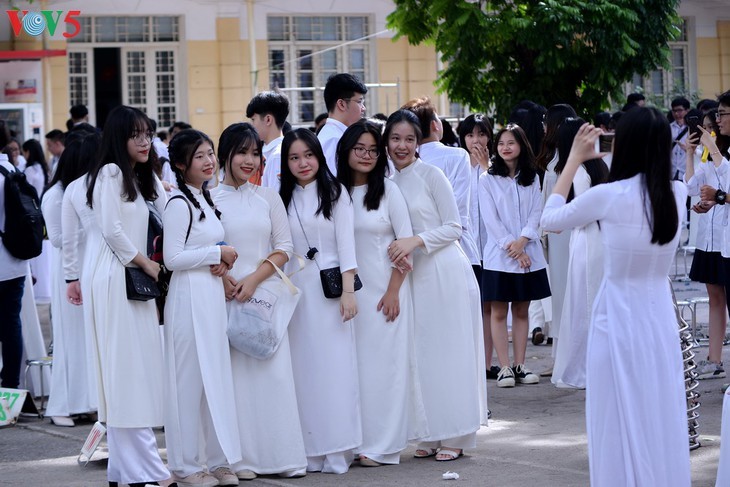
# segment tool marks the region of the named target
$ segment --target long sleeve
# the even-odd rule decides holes
[[[342,193],[333,208],[333,218],[340,270],[343,272],[357,268],[354,231],[354,217],[353,204],[347,191],[342,187]]]
[[[280,182],[279,178],[281,170],[281,152],[277,150],[272,153],[266,160],[266,164],[262,180],[262,186],[271,188],[278,191],[280,187]]]
[[[293,252],[293,245],[287,212],[279,195],[273,191],[266,191],[266,199],[269,204],[269,214],[271,221],[271,235],[272,249],[285,252],[289,258]]]
[[[470,188],[470,183],[471,167],[468,152],[460,148],[462,157],[458,159],[455,169],[453,184],[453,189],[460,217],[461,226],[464,231],[469,228],[469,212],[471,195]]]
[[[67,280],[75,280],[80,278],[80,271],[78,246],[83,232],[80,219],[75,210],[72,201],[72,188],[68,187],[64,193],[61,210],[62,234],[62,249],[64,278]]]
[[[127,265],[140,252],[125,233],[121,222],[121,208],[123,195],[121,170],[114,163],[108,163],[100,170],[94,192],[94,208],[98,224],[104,239],[114,253],[123,265]]]
[[[531,203],[530,212],[528,216],[526,225],[522,228],[520,236],[527,238],[529,240],[536,240],[540,238],[539,228],[540,224],[540,219],[542,212],[542,208],[543,198],[539,188],[539,182],[537,176],[528,190],[530,195]],[[521,188],[517,188],[518,192]]]
[[[54,248],[62,249],[62,232],[61,209],[62,200],[63,196],[63,192],[60,187],[60,183],[57,183],[45,193],[41,204],[41,208],[43,215],[49,240]]]
[[[405,238],[413,236],[413,231],[407,204],[402,194],[396,185],[386,180],[386,192],[388,204],[388,211],[392,227],[397,239]]]
[[[490,180],[487,178],[495,178],[491,174],[485,173],[480,176],[479,183],[480,188],[479,195],[480,210],[483,223],[486,229],[487,235],[495,241],[500,249],[505,249],[510,242],[516,240],[516,237],[510,233],[500,219],[497,210],[497,206],[493,192],[497,185],[490,187]]]
[[[24,172],[26,176],[27,181],[36,189],[38,197],[41,198],[44,189],[45,183],[42,166],[38,163],[31,166],[27,166]]]
[[[439,214],[441,221],[441,225],[422,232],[418,236],[423,240],[425,248],[425,253],[429,254],[459,240],[462,234],[462,228],[459,222],[461,218],[456,203],[451,185],[445,175],[439,170],[431,170],[426,173],[426,186],[425,190],[429,193]]]
[[[163,214],[166,206],[167,200],[167,194],[161,181],[160,181],[155,174],[154,178],[157,196],[157,198],[153,203],[158,210],[159,214]]]
[[[219,245],[213,245],[192,249],[186,249],[186,236],[191,214],[189,203],[181,198],[173,198],[169,203],[163,214],[163,230],[164,234],[163,249],[163,255],[165,264],[168,269],[173,271],[194,269],[202,266],[215,265],[221,263],[221,250]],[[199,211],[192,211],[192,220],[191,235],[194,227],[198,221]]]
[[[590,189],[567,204],[562,195],[552,194],[548,199],[542,213],[541,224],[546,231],[562,231],[581,226],[604,217],[611,205],[615,192],[612,192],[609,184],[601,184]]]

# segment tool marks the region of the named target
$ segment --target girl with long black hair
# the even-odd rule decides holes
[[[315,135],[307,129],[297,129],[286,134],[283,141],[280,194],[287,212],[295,253],[306,256],[310,260],[302,271],[294,275],[292,280],[303,292],[289,327],[294,376],[308,466],[307,470],[338,474],[347,472],[355,450],[362,444],[362,436],[355,342],[353,323],[358,307],[355,291],[356,262],[352,200],[329,170],[321,145]],[[329,299],[325,297],[319,271],[338,268],[341,275],[341,298]]]
[[[395,267],[388,257],[388,246],[397,239],[412,237],[413,233],[407,205],[398,187],[385,176],[389,173],[387,157],[380,157],[381,135],[379,127],[368,121],[359,121],[347,128],[337,146],[338,179],[353,199],[356,254],[361,269],[360,276],[367,284],[359,293],[359,313],[354,322],[356,338],[363,426],[363,445],[358,449],[361,466],[376,466],[399,463],[401,451],[406,448],[408,440],[425,433],[425,427],[419,432],[411,432],[410,425],[420,419],[422,425],[425,418],[412,418],[411,411],[420,411],[423,407],[411,407],[414,401],[420,406],[420,394],[413,398],[411,392],[421,390],[413,384],[417,379],[414,366],[413,333],[414,320],[410,284],[407,275],[410,265],[408,258]]]
[[[691,484],[683,365],[668,273],[675,255],[687,193],[684,183],[671,180],[671,131],[667,119],[657,109],[640,107],[626,112],[617,125],[609,182],[589,189],[568,204],[566,200],[578,168],[583,162],[598,157],[593,146],[602,130],[586,124],[579,129],[565,167],[543,212],[542,225],[549,231],[563,231],[595,221],[599,221],[604,249],[604,276],[595,300],[588,341],[586,371],[586,410],[591,486],[639,485],[686,486]],[[639,380],[636,375],[651,376],[651,380]]]
[[[105,124],[98,163],[90,172],[86,203],[93,209],[102,237],[92,250],[94,266],[90,273],[89,295],[84,298],[93,308],[92,339],[99,382],[99,420],[106,423],[109,452],[108,477],[111,487],[120,483],[139,485],[155,481],[168,485],[171,475],[160,459],[152,427],[163,426],[164,366],[157,312],[154,301],[135,301],[126,299],[125,266],[138,267],[156,281],[161,267],[146,256],[149,211],[146,201],[151,201],[162,213],[165,201],[164,190],[149,164],[152,136],[150,121],[144,113],[134,107],[120,106],[110,112]]]

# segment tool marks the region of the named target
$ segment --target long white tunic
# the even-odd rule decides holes
[[[568,271],[568,279],[559,334],[552,378],[552,382],[559,387],[568,387],[585,388],[585,369],[587,344],[592,307],[603,276],[603,250],[600,229],[596,221],[572,229],[570,243],[570,255]],[[591,186],[590,177],[583,166],[580,166],[573,182],[574,192],[576,197],[588,190]]]
[[[65,190],[62,205],[62,239],[64,279],[68,280],[79,279],[83,301],[84,329],[87,352],[87,363],[86,367],[89,384],[93,389],[93,403],[96,409],[98,405],[98,379],[93,340],[93,308],[90,301],[86,301],[86,296],[91,296],[91,275],[95,265],[95,259],[98,254],[93,251],[99,244],[101,240],[101,231],[92,209],[87,205],[86,198],[87,187],[86,174],[70,183]]]
[[[368,210],[363,201],[368,185],[353,188],[352,194],[354,211],[356,249],[361,279],[367,283],[358,294],[358,314],[354,321],[356,338],[363,426],[363,443],[358,452],[380,463],[399,463],[399,452],[406,448],[408,440],[427,436],[427,432],[413,345],[414,335],[414,320],[410,280],[406,278],[399,291],[400,315],[392,322],[387,322],[383,312],[377,310],[378,303],[387,291],[393,269],[386,249],[394,239],[413,236],[408,208],[402,194],[394,182],[385,180],[385,193],[377,210]],[[417,432],[409,432],[410,424],[420,425]]]
[[[295,389],[289,340],[287,332],[275,354],[267,360],[258,360],[231,347],[235,400],[243,461],[233,466],[235,470],[248,469],[260,474],[270,474],[305,468],[307,464]],[[230,274],[236,281],[246,277],[257,269],[261,260],[277,249],[290,254],[293,248],[286,211],[278,194],[272,188],[256,186],[248,182],[238,188],[222,184],[215,190],[214,201],[222,214],[221,222],[225,231],[225,241],[236,248],[239,255]]]
[[[472,265],[479,265],[481,260],[481,248],[477,247],[474,236],[478,233],[478,227],[472,227],[470,215],[472,199],[477,199],[477,193],[472,193],[470,181],[471,167],[468,151],[459,147],[450,147],[438,141],[424,143],[419,148],[419,156],[423,162],[437,167],[443,171],[451,185],[458,209],[462,228],[462,234],[460,238],[460,244]]]
[[[132,301],[127,299],[124,266],[129,265],[138,252],[146,252],[149,210],[141,194],[131,203],[124,197],[121,171],[117,165],[109,163],[100,170],[93,193],[93,210],[103,238],[89,251],[95,254],[92,258],[95,263],[90,272],[90,288],[83,300],[93,309],[93,340],[99,379],[99,419],[109,426],[121,428],[139,428],[163,425],[164,364],[157,313],[154,301]],[[164,190],[158,181],[156,205],[161,212],[164,208]]]
[[[50,241],[44,239],[42,247],[42,253],[38,256],[30,259],[30,265],[33,276],[36,278],[36,282],[33,286],[36,302],[50,302],[52,294],[51,261],[52,245]],[[45,180],[43,173],[43,167],[39,164],[35,164],[27,167],[23,170],[29,183],[35,188],[40,200],[44,192]]]
[[[96,410],[97,396],[96,385],[90,384],[88,370],[91,363],[88,359],[83,307],[71,304],[66,297],[66,284],[63,270],[62,245],[63,241],[62,216],[62,206],[64,191],[59,181],[45,193],[41,206],[49,239],[53,247],[51,254],[52,267],[51,272],[52,293],[51,298],[51,310],[54,350],[50,397],[46,414],[50,416],[66,416]]]
[[[182,442],[198,442],[198,428],[188,426],[211,421],[214,432],[208,432],[207,442],[218,440],[229,464],[239,461],[241,456],[233,390],[233,382],[227,334],[227,313],[222,279],[211,273],[210,266],[221,263],[221,247],[216,244],[224,239],[223,227],[199,189],[188,186],[206,216],[200,221],[200,211],[184,197],[171,199],[163,215],[164,242],[163,254],[166,267],[173,272],[164,311],[166,378],[165,430],[171,471],[178,471],[185,467],[193,467],[183,455]],[[187,241],[186,236],[192,212],[192,223]],[[173,190],[173,196],[183,194],[178,190]],[[188,418],[187,412],[200,415]],[[207,403],[207,408],[201,408],[200,403]]]
[[[570,230],[559,233],[547,233],[548,246],[547,251],[548,274],[550,279],[551,293],[552,319],[549,329],[549,336],[559,338],[559,332],[562,321],[562,312],[568,278],[569,250],[571,235]],[[548,165],[545,174],[542,192],[544,202],[551,195],[558,177],[555,170],[558,160],[558,151]],[[552,353],[556,354],[556,347]]]
[[[604,277],[594,304],[588,343],[586,371],[586,412],[591,486],[647,486],[686,487],[690,485],[690,470],[684,377],[677,323],[667,276],[673,260],[681,226],[671,242],[661,246],[650,243],[651,231],[646,219],[641,174],[629,179],[595,186],[568,204],[560,195],[551,195],[543,212],[542,223],[546,230],[564,230],[599,220],[604,251]],[[686,190],[683,183],[674,182],[675,205],[682,221],[685,211]],[[651,371],[652,380],[636,380],[644,371]]]
[[[439,169],[424,163],[419,159],[393,176],[407,203],[414,233],[423,239],[425,247],[414,252],[412,279],[415,316],[416,355],[429,434],[425,441],[443,441],[445,446],[450,446],[447,440],[474,434],[480,427],[480,406],[486,414],[486,389],[482,384],[484,365],[479,371],[478,358],[484,356],[480,302],[473,270],[458,241],[461,234],[460,217],[449,182]]]
[[[296,186],[287,212],[295,254],[306,255],[310,245],[317,248],[316,263],[308,261],[306,267],[291,280],[303,292],[289,327],[289,334],[296,389],[306,455],[311,457],[343,452],[357,448],[362,442],[360,404],[355,339],[352,321],[342,322],[339,299],[326,299],[323,294],[319,270],[339,266],[342,272],[357,268],[355,249],[352,202],[344,189],[333,209],[332,219],[327,221],[322,214],[314,216],[319,203],[316,181],[304,187]],[[297,210],[301,221],[301,227],[297,216]]]

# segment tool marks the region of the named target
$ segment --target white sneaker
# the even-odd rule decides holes
[[[235,486],[239,485],[239,481],[238,477],[234,474],[230,468],[226,467],[219,467],[209,473],[219,481],[218,486]]]
[[[175,480],[180,487],[184,486],[201,487],[215,487],[219,485],[219,481],[214,476],[202,471],[198,471],[186,477],[182,478],[178,476],[174,476]]]
[[[725,378],[727,376],[722,363],[717,363],[711,362],[707,360],[701,360],[697,365],[697,372],[699,380],[708,379]]]
[[[256,479],[257,475],[256,473],[252,471],[247,469],[243,469],[243,470],[238,471],[235,473],[238,479],[241,480],[251,480]]]
[[[515,387],[515,378],[513,370],[510,366],[506,366],[501,368],[499,373],[497,377],[497,386],[501,388]]]

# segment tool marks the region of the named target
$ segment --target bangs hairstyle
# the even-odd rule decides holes
[[[329,169],[321,145],[315,134],[307,128],[300,128],[288,132],[283,138],[281,153],[281,178],[280,195],[284,204],[288,211],[297,180],[289,167],[289,154],[292,143],[300,139],[314,155],[318,163],[318,168],[315,176],[319,203],[315,215],[322,214],[326,219],[331,220],[334,205],[340,196],[342,189],[339,183]]]
[[[231,168],[231,163],[235,154],[241,153],[245,150],[256,149],[259,153],[259,172],[263,161],[262,156],[262,148],[263,144],[253,126],[248,123],[236,123],[228,126],[219,137],[218,158],[219,163],[223,166],[225,173],[231,176],[237,184],[241,185],[246,182],[237,180]]]
[[[494,135],[492,126],[488,118],[482,113],[468,115],[459,125],[459,143],[462,148],[467,149],[465,137],[469,134],[473,132],[474,128],[478,127],[481,132],[485,132],[488,137],[487,147],[491,155],[492,151],[492,142]]]
[[[643,194],[645,213],[652,232],[652,243],[663,245],[671,242],[677,231],[679,220],[671,182],[671,157],[672,137],[670,125],[666,117],[655,108],[638,107],[625,113],[618,122],[615,134],[613,158],[609,174],[609,182],[624,180],[641,174],[644,189]]]
[[[193,129],[185,129],[178,132],[172,139],[169,145],[170,165],[175,175],[178,188],[192,205],[200,211],[199,221],[205,220],[205,214],[203,209],[200,204],[186,184],[185,174],[192,164],[193,157],[200,146],[204,143],[208,143],[213,151],[215,150],[213,141],[203,132]],[[202,193],[209,206],[214,210],[216,217],[220,219],[221,214],[215,206],[208,190],[203,187]],[[184,166],[184,170],[178,166]]]
[[[565,167],[568,158],[572,148],[573,142],[580,128],[586,122],[581,118],[573,118],[571,117],[564,120],[558,131],[557,149],[559,158],[555,168],[556,174],[561,174]],[[605,183],[608,178],[608,168],[603,159],[598,158],[588,160],[583,162],[583,166],[590,178],[590,186],[592,187],[598,184]],[[567,199],[568,202],[573,201],[575,194],[572,182]]]
[[[414,130],[416,137],[417,145],[420,145],[423,138],[419,118],[411,111],[407,109],[399,109],[390,115],[387,120],[386,123],[382,138],[382,145],[379,156],[379,159],[384,159],[384,162],[387,166],[388,153],[387,155],[388,141],[394,126],[399,123],[404,122],[409,123]],[[418,157],[417,152],[415,157]]]
[[[495,149],[495,153],[492,160],[492,164],[488,170],[491,175],[509,177],[509,169],[506,163],[499,153],[498,144],[501,137],[508,132],[512,134],[520,147],[520,151],[515,172],[517,183],[523,186],[529,186],[533,183],[537,173],[534,161],[534,155],[524,132],[520,126],[513,124],[509,124],[500,130],[494,138],[493,145]]]
[[[120,169],[123,180],[123,194],[127,201],[135,201],[139,192],[146,201],[153,201],[157,199],[156,184],[152,163],[136,163],[133,168],[131,164],[127,144],[132,136],[139,133],[150,132],[152,124],[146,114],[137,108],[122,105],[113,109],[109,114],[105,123],[97,163],[90,173],[90,178],[87,193],[87,204],[92,208],[93,192],[99,172],[107,164],[116,164]],[[154,146],[150,141],[149,150],[149,158],[156,158]]]
[[[353,185],[353,170],[349,164],[349,159],[353,149],[363,134],[371,134],[375,142],[375,146],[380,153],[382,144],[380,128],[374,123],[365,120],[361,120],[349,126],[340,139],[337,146],[337,178],[351,196]],[[374,168],[367,174],[367,190],[363,200],[364,206],[369,210],[377,210],[385,193],[385,180],[389,171],[388,161],[379,155],[376,159]]]

